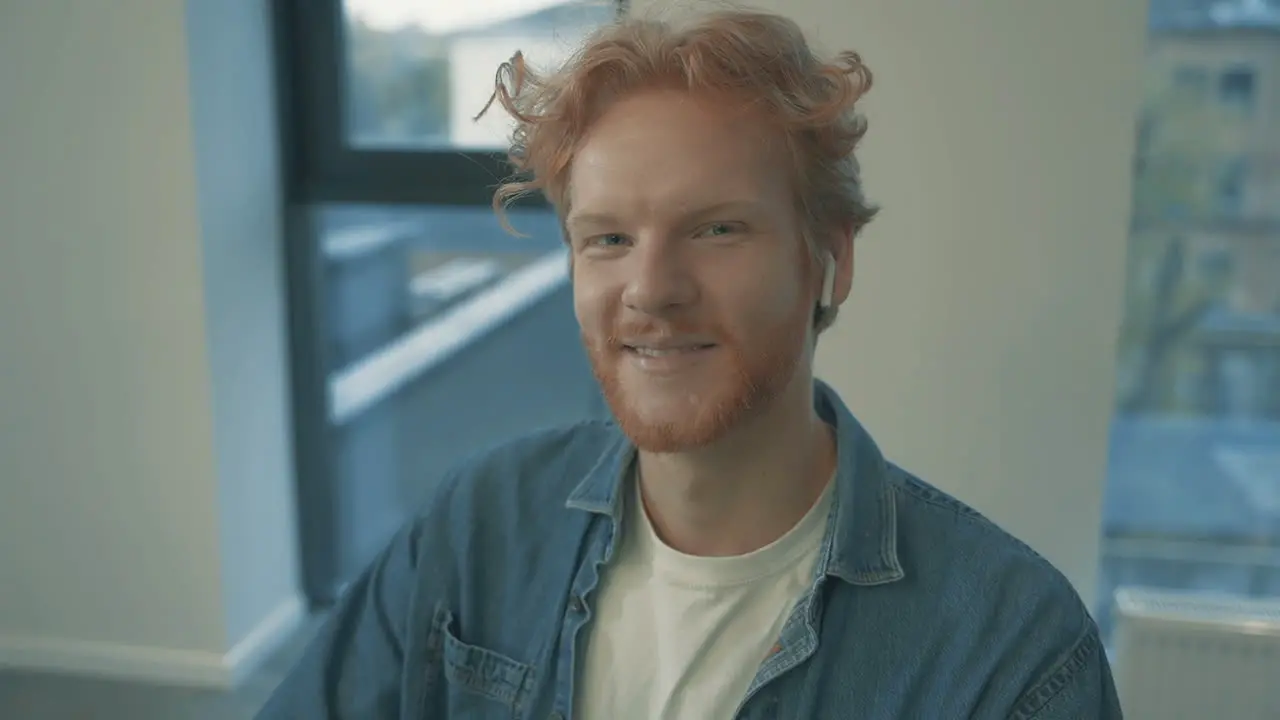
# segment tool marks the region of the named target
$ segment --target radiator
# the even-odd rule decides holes
[[[1116,592],[1114,636],[1114,674],[1126,720],[1280,720],[1280,599],[1270,600],[1124,587]]]

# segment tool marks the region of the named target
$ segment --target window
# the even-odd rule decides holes
[[[1248,67],[1232,67],[1222,73],[1219,79],[1218,90],[1219,101],[1224,106],[1245,113],[1252,112],[1254,106],[1255,84],[1255,75],[1253,69]]]
[[[1216,210],[1219,215],[1226,216],[1239,216],[1244,208],[1244,204],[1249,167],[1247,158],[1235,157],[1225,161],[1218,173],[1216,185]]]
[[[1280,125],[1242,134],[1232,119],[1255,104],[1255,69],[1236,66],[1216,76],[1216,104],[1172,103],[1157,91],[1143,100],[1135,181],[1124,324],[1119,345],[1118,379],[1105,498],[1098,619],[1108,633],[1115,589],[1127,585],[1280,598],[1280,212],[1246,205],[1244,198],[1266,193],[1267,174],[1255,171],[1272,165]],[[1194,66],[1208,56],[1236,56],[1250,48],[1257,35],[1208,17],[1196,33],[1150,31],[1150,88],[1158,88],[1174,62],[1174,90],[1200,87],[1208,81]]]
[[[331,602],[405,520],[444,470],[482,447],[541,425],[579,420],[605,411],[577,337],[558,222],[544,202],[529,197],[512,210],[512,221],[525,238],[505,233],[490,209],[493,190],[509,173],[502,151],[511,127],[500,107],[479,122],[472,120],[491,95],[497,66],[520,50],[534,67],[550,64],[623,9],[615,0],[488,0],[456,3],[426,0],[275,0],[288,223],[286,250],[289,278],[303,585],[314,603]]]
[[[509,127],[498,112],[477,122],[472,118],[488,99],[494,70],[517,49],[540,64],[559,63],[582,37],[617,12],[611,3],[533,1],[473,3],[411,2],[404,0],[344,0],[346,138],[356,147],[418,149],[463,148],[495,151],[505,142]]]

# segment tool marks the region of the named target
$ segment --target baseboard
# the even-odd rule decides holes
[[[228,689],[239,684],[300,627],[306,615],[306,608],[301,598],[294,596],[284,601],[227,653],[174,649],[113,643],[36,637],[0,636],[0,668],[59,673],[159,684]]]
[[[9,637],[0,637],[0,668],[4,668],[89,676],[107,679],[199,687],[226,688],[231,686],[232,676],[222,654],[204,651],[182,650],[115,643],[36,637]]]
[[[238,686],[272,654],[300,630],[307,616],[307,605],[299,595],[295,594],[283,601],[243,638],[221,659],[226,672],[230,686]]]

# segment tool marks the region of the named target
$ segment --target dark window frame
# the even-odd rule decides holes
[[[331,586],[339,540],[335,535],[335,428],[330,424],[329,375],[334,370],[327,313],[326,260],[320,247],[319,209],[338,206],[490,206],[495,187],[511,174],[503,153],[468,150],[381,149],[349,147],[344,131],[346,61],[343,0],[271,0],[283,218],[282,254],[286,288],[295,483],[302,589],[312,608],[324,608],[335,602],[342,588]],[[528,195],[516,204],[527,207],[548,207],[541,195]],[[620,16],[628,11],[628,0],[613,0]]]

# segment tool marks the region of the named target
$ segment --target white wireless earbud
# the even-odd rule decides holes
[[[834,285],[836,269],[836,262],[832,253],[828,252],[825,256],[824,273],[822,289],[820,300],[820,307],[825,310],[832,306],[834,293]]]

